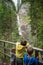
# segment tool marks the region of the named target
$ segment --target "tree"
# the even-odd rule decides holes
[[[38,47],[41,47],[43,40],[42,41],[43,37],[43,33],[42,35],[43,31],[42,33],[43,29],[42,31],[43,25],[43,11],[42,13],[43,9],[43,1],[41,0],[37,1],[39,0],[30,0],[30,4],[31,4],[30,10],[31,22],[31,26],[32,30],[31,28],[33,37],[35,35],[37,38],[37,42],[36,42]],[[40,44],[40,42],[41,42],[41,43]]]
[[[43,37],[43,0],[22,0],[22,3],[29,2],[30,4],[30,16],[31,20],[30,25],[31,23],[31,28],[32,36],[36,38],[38,40],[35,40],[37,44],[35,46],[41,47],[42,45],[43,47],[43,42],[42,44],[43,40],[42,41]],[[29,14],[29,11],[28,12]]]
[[[5,2],[5,0],[4,1],[2,0],[2,2],[0,3],[0,33],[1,33],[3,39],[5,39],[5,40],[10,40],[11,41],[13,37],[12,37],[12,33],[14,33],[14,35],[13,36],[15,37],[15,41],[17,41],[18,38],[17,38],[17,36],[19,37],[19,35],[18,35],[18,27],[17,27],[17,22],[16,22],[17,21],[17,15],[16,15],[16,11],[15,8],[13,10],[12,5],[9,5],[9,3],[6,4],[6,2],[9,2],[7,1]],[[11,6],[11,7],[10,7]],[[16,35],[17,35],[17,36]],[[3,38],[4,37],[4,38]]]

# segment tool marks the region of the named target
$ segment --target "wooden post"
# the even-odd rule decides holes
[[[4,61],[4,63],[6,59],[6,55],[4,54]],[[5,53],[6,53],[6,49],[4,48],[4,52]],[[5,41],[4,43],[4,47],[5,47]]]

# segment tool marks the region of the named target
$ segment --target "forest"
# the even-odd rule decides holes
[[[7,61],[8,63],[9,59],[8,57],[6,58],[7,57],[5,56],[10,56],[10,54],[9,50],[12,51],[10,50],[16,46],[13,45],[17,43],[15,42],[21,42],[19,41],[25,40],[29,43],[34,47],[36,47],[36,50],[34,51],[39,52],[41,52],[39,51],[43,52],[42,48],[43,50],[43,0],[17,0],[17,3],[16,0],[0,0],[0,51],[1,49],[0,53],[3,53],[1,54],[0,54],[0,58],[3,58],[1,59],[5,58],[4,61],[8,60]],[[40,57],[41,55],[42,54],[43,55],[42,53],[39,53]],[[9,55],[7,55],[8,52]],[[35,54],[37,55],[38,53]],[[35,55],[34,53],[33,55]],[[41,49],[38,49],[39,48]],[[7,50],[9,51],[6,51]]]
[[[17,13],[15,5],[12,0],[0,0],[0,40],[6,40],[16,42],[21,40],[21,36],[19,34],[17,20],[17,15],[18,11]],[[32,41],[36,41],[33,43],[36,47],[38,47],[42,48],[43,46],[43,0],[22,0],[22,2],[20,6],[19,5],[18,3],[18,9],[21,9],[19,8],[23,5],[22,4],[26,3],[30,3],[30,7],[28,11],[28,18],[30,15],[31,22],[30,20],[31,30],[31,34],[33,38],[36,38]],[[29,12],[30,12],[30,13],[29,14]],[[28,20],[28,22],[29,22],[29,21]],[[31,40],[31,39],[30,38],[30,40]]]

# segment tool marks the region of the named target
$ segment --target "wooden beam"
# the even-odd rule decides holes
[[[43,52],[43,49],[38,48],[34,47],[33,48],[33,49],[38,51]]]
[[[0,53],[5,55],[9,57],[10,59],[11,56],[1,51],[0,52]]]

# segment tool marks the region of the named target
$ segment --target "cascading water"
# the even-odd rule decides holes
[[[21,4],[21,0],[11,0],[15,3],[16,11],[18,10],[18,6],[22,5]]]
[[[22,35],[20,25],[21,25],[20,22],[19,15],[17,13],[17,21],[19,33],[19,35]]]
[[[28,2],[27,4],[23,4],[18,13],[17,14],[17,22],[18,26],[19,34],[20,35],[26,40],[30,42],[29,38],[27,37],[29,37],[28,34],[30,35],[31,34],[30,31],[31,30],[30,23],[29,25],[26,21],[22,20],[22,17],[26,17],[27,15],[28,5],[30,8],[30,4]],[[21,0],[15,0],[17,1],[13,0],[15,2],[16,10],[17,11],[18,10],[18,6],[20,6],[21,2]]]
[[[19,35],[22,35],[20,27],[21,23],[20,25],[19,14],[17,12],[17,21],[19,33]],[[14,4],[15,2],[16,11],[18,11],[18,6],[20,6],[21,2],[21,0],[13,0]]]

